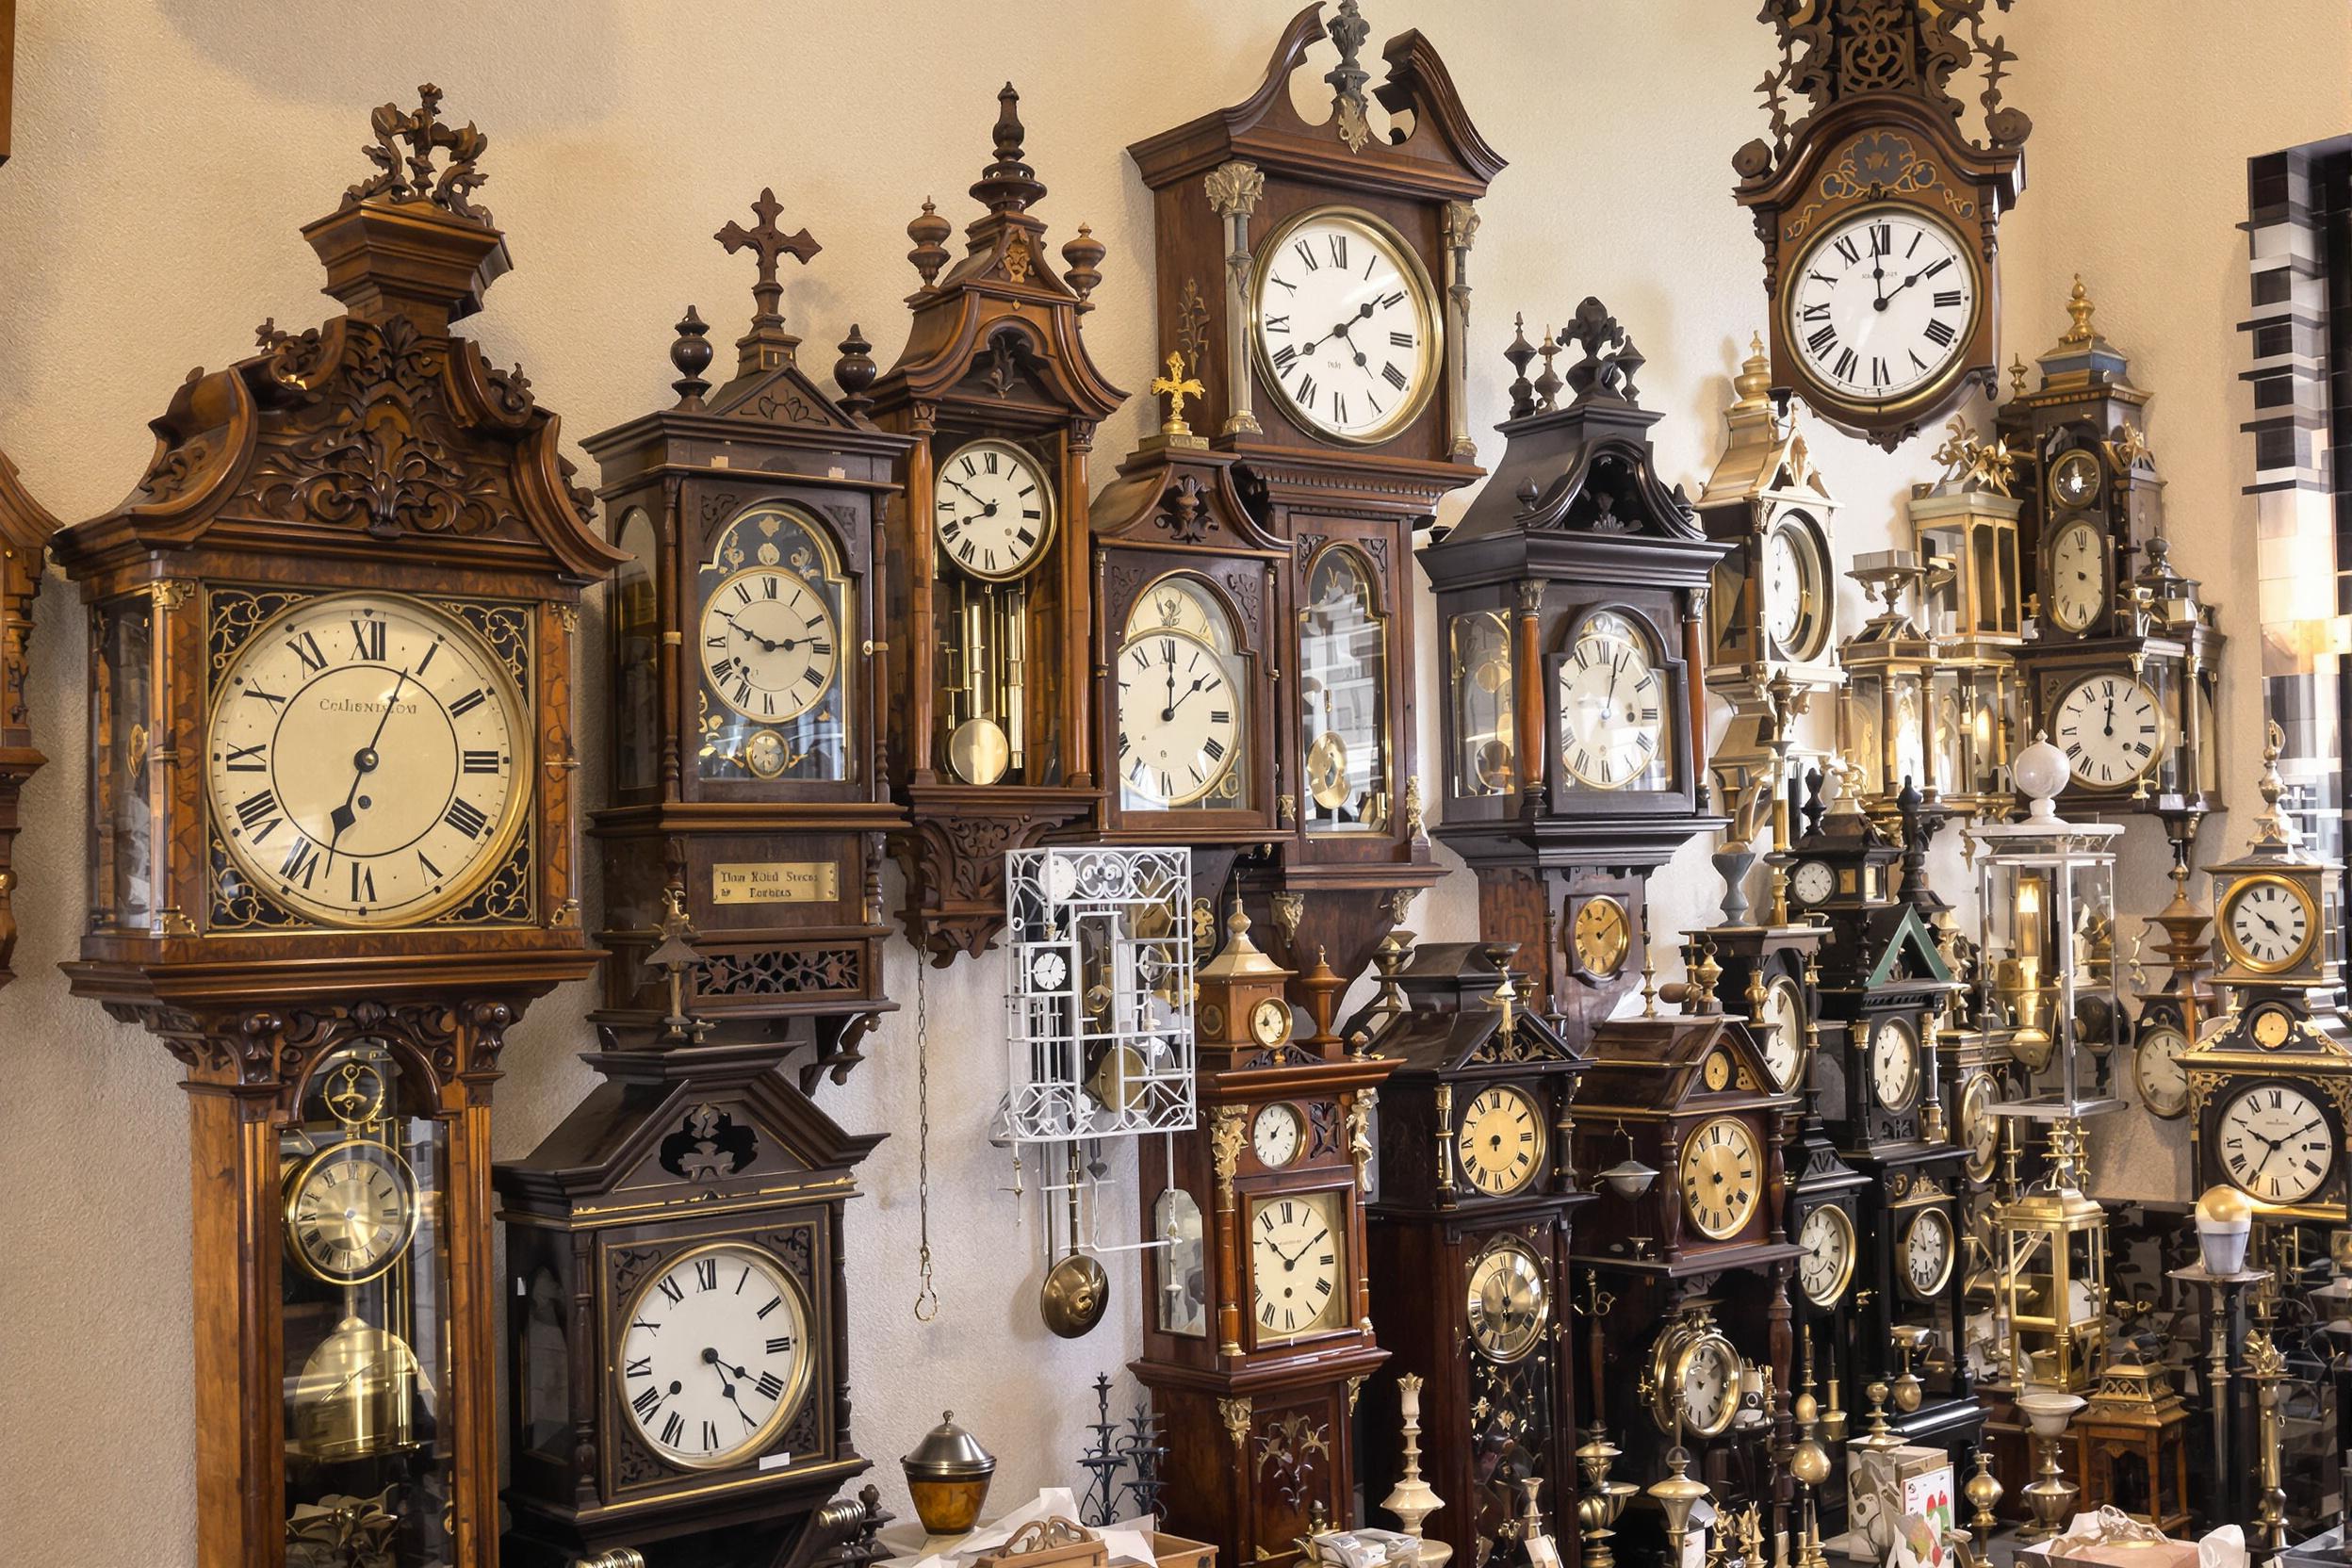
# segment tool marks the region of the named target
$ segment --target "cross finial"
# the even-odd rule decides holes
[[[747,248],[753,251],[759,265],[759,278],[753,289],[757,307],[750,333],[739,342],[739,376],[791,362],[799,340],[784,332],[780,305],[782,287],[777,276],[778,259],[788,253],[806,265],[823,247],[803,228],[787,236],[775,223],[783,209],[770,188],[763,188],[752,209],[760,221],[749,230],[732,220],[714,236],[729,254]]]
[[[1203,384],[1188,373],[1184,353],[1171,351],[1167,359],[1167,373],[1152,381],[1150,391],[1153,397],[1167,396],[1169,400],[1168,415],[1160,429],[1160,435],[1173,442],[1194,436],[1184,414],[1184,400],[1203,395]]]

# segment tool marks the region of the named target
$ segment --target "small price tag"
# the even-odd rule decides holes
[[[789,1467],[792,1462],[793,1456],[790,1451],[779,1451],[763,1457],[759,1462],[759,1471],[765,1472]]]

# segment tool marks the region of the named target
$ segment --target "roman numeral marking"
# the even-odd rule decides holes
[[[288,640],[286,645],[295,653],[308,670],[315,672],[324,670],[328,662],[313,634],[305,629]]]
[[[487,825],[488,820],[485,814],[468,801],[453,798],[443,814],[443,820],[470,838],[480,838]]]
[[[350,622],[355,644],[354,660],[362,662],[382,662],[385,657],[387,627],[382,620],[368,619]]]
[[[452,717],[462,717],[468,713],[487,700],[488,693],[477,687],[451,702],[449,707],[449,711]]]

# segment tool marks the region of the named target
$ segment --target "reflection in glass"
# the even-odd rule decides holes
[[[1206,1262],[1201,1212],[1196,1200],[1184,1189],[1172,1187],[1160,1195],[1153,1211],[1153,1239],[1166,1243],[1155,1254],[1159,1284],[1156,1308],[1158,1329],[1165,1333],[1204,1338],[1207,1331],[1205,1266]]]
[[[615,652],[615,789],[626,792],[655,787],[659,775],[659,665],[660,620],[655,561],[659,544],[648,514],[634,507],[624,517],[618,535],[619,547],[631,556],[614,573],[610,604]]]
[[[1512,715],[1513,670],[1508,625],[1500,611],[1473,611],[1455,615],[1449,627],[1449,663],[1454,718],[1449,773],[1449,792],[1460,798],[1507,795],[1517,787],[1518,774]]]
[[[153,600],[141,593],[103,605],[96,617],[92,679],[96,748],[91,784],[99,804],[94,815],[92,891],[105,900],[112,924],[124,927],[148,925],[154,909],[154,803],[151,760],[154,722],[152,683]]]
[[[1335,546],[1316,556],[1307,580],[1305,603],[1298,611],[1306,825],[1308,832],[1387,831],[1390,812],[1385,735],[1386,620],[1375,612],[1371,577],[1355,551]]]

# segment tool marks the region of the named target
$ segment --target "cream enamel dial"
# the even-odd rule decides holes
[[[1497,1084],[1479,1090],[1463,1111],[1454,1139],[1455,1159],[1463,1178],[1479,1192],[1491,1197],[1508,1196],[1526,1188],[1541,1170],[1546,1144],[1546,1128],[1539,1106],[1524,1090]]]
[[[1769,981],[1756,1022],[1764,1033],[1763,1054],[1777,1089],[1784,1092],[1795,1087],[1804,1068],[1806,1039],[1806,1021],[1803,990],[1797,981],[1783,973]]]
[[[1888,204],[1857,211],[1821,232],[1784,276],[1782,301],[1786,338],[1808,379],[1838,400],[1862,406],[1893,407],[1930,396],[1957,373],[1973,334],[1978,305],[1975,272],[1955,233],[1909,205]]]
[[[1745,1365],[1736,1348],[1721,1331],[1710,1326],[1700,1328],[1686,1323],[1672,1326],[1662,1332],[1652,1358],[1654,1390],[1652,1413],[1661,1430],[1673,1432],[1678,1425],[1699,1437],[1711,1438],[1727,1429],[1738,1413],[1740,1380]]]
[[[1605,612],[1590,617],[1558,669],[1556,698],[1561,763],[1576,784],[1602,791],[1662,788],[1667,738],[1663,681],[1652,664],[1644,639],[1621,616]]]
[[[1548,1291],[1540,1260],[1516,1238],[1494,1242],[1474,1260],[1468,1280],[1466,1315],[1472,1341],[1479,1352],[1493,1362],[1509,1363],[1523,1359],[1541,1342],[1549,1315]]]
[[[1285,1102],[1264,1105],[1253,1119],[1251,1126],[1251,1148],[1259,1162],[1267,1168],[1280,1168],[1287,1166],[1298,1156],[1305,1128],[1297,1110]]]
[[[2152,1115],[2168,1119],[2183,1116],[2190,1105],[2190,1086],[2186,1072],[2179,1059],[2189,1044],[2183,1030],[2166,1021],[2144,1029],[2135,1044],[2132,1060],[2133,1075],[2142,1103]]]
[[[1805,1250],[1798,1262],[1798,1282],[1809,1302],[1823,1309],[1834,1305],[1841,1298],[1851,1281],[1856,1255],[1856,1238],[1852,1219],[1839,1204],[1826,1203],[1808,1211],[1798,1231],[1797,1243]]]
[[[422,601],[393,594],[355,593],[302,600],[253,631],[218,678],[204,747],[208,801],[213,826],[235,870],[229,874],[287,909],[320,924],[377,928],[416,925],[462,902],[504,861],[529,803],[534,740],[514,676],[466,622]]]
[[[1148,808],[1185,806],[1210,796],[1233,771],[1241,749],[1238,706],[1226,657],[1201,638],[1172,629],[1156,629],[1133,635],[1121,648],[1118,662],[1117,761],[1122,791],[1136,805]]]
[[[2300,885],[2278,876],[2258,876],[2237,885],[2224,896],[2220,923],[2226,956],[2235,964],[2257,972],[2280,972],[2302,961],[2314,938],[2315,914]]]
[[[1826,901],[1835,893],[1837,885],[1834,872],[1827,863],[1817,860],[1806,860],[1798,864],[1790,877],[1789,893],[1802,904],[1818,904]]]
[[[1868,1065],[1871,1090],[1881,1106],[1893,1112],[1908,1108],[1917,1093],[1919,1075],[1919,1050],[1918,1037],[1910,1021],[1899,1016],[1881,1017],[1870,1032]]]
[[[668,1463],[693,1469],[725,1468],[766,1448],[803,1398],[810,1378],[809,1315],[804,1293],[776,1259],[760,1249],[727,1242],[681,1253],[636,1287],[624,1312],[614,1371],[616,1398],[645,1442]]]
[[[1816,535],[1800,520],[1786,516],[1766,535],[1761,586],[1763,630],[1776,651],[1785,657],[1808,661],[1819,653],[1827,589],[1827,571]]]
[[[805,713],[835,687],[841,666],[837,633],[830,612],[815,588],[797,574],[779,567],[755,566],[722,581],[705,603],[700,629],[703,665],[714,692],[733,710],[760,722],[782,722]]]
[[[1294,1017],[1288,1003],[1281,997],[1266,997],[1260,1000],[1252,1008],[1249,1017],[1249,1026],[1251,1038],[1261,1046],[1271,1048],[1279,1045],[1290,1037],[1294,1025]]]
[[[1250,1207],[1249,1231],[1253,1315],[1261,1338],[1280,1339],[1330,1331],[1347,1326],[1342,1200],[1335,1192],[1326,1190],[1259,1199]]]
[[[2228,1180],[2253,1198],[2272,1202],[2297,1203],[2313,1196],[2326,1184],[2334,1161],[2334,1138],[2321,1106],[2305,1088],[2290,1084],[2269,1082],[2242,1090],[2223,1105],[2213,1133]]]
[[[2159,697],[2144,684],[2123,674],[2099,674],[2082,680],[2063,693],[2053,711],[2052,741],[2066,752],[2074,779],[2087,788],[2114,789],[2133,782],[2159,763],[2167,728]]]
[[[1394,230],[1364,214],[1328,207],[1305,212],[1276,232],[1260,251],[1252,276],[1250,330],[1261,376],[1290,416],[1314,433],[1355,445],[1378,442],[1404,429],[1424,408],[1441,374],[1440,322],[1427,272]]]
[[[1723,1240],[1737,1234],[1750,1220],[1761,1197],[1763,1165],[1755,1135],[1748,1124],[1732,1117],[1718,1117],[1699,1125],[1682,1146],[1678,1174],[1686,1211],[1695,1228],[1708,1239]]]
[[[407,1246],[418,1219],[415,1177],[401,1155],[383,1143],[363,1136],[332,1144],[290,1171],[286,1182],[284,1217],[288,1249],[305,1270],[327,1283],[349,1286],[377,1278],[393,1265]]]
[[[1940,1209],[1933,1208],[1919,1210],[1903,1233],[1903,1283],[1916,1296],[1925,1299],[1937,1294],[1949,1279],[1954,1261],[1954,1233],[1949,1217]]]
[[[1036,457],[1006,440],[982,439],[965,445],[939,461],[933,486],[934,535],[939,552],[966,575],[988,580],[1006,580],[1026,575],[1040,558],[1055,526],[1053,489]]]
[[[2041,604],[2056,628],[2077,633],[2090,627],[2107,604],[2105,536],[2097,522],[2079,517],[2063,525],[2051,542]]]

